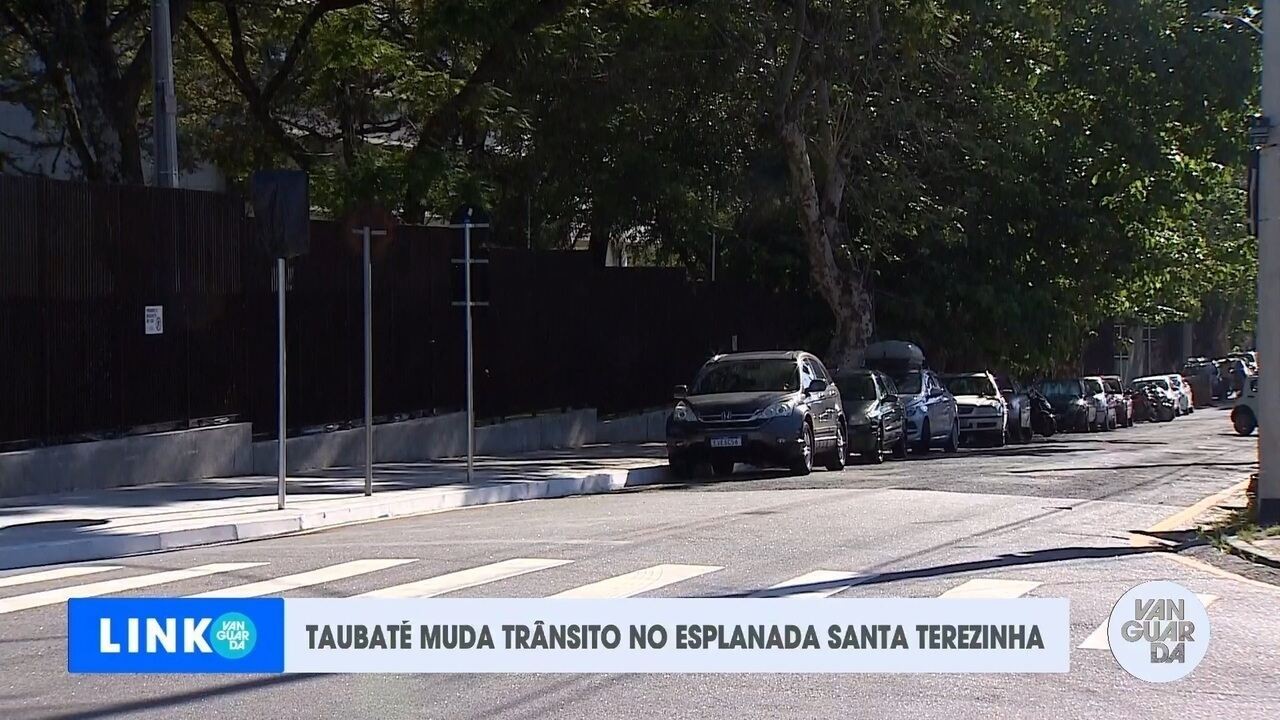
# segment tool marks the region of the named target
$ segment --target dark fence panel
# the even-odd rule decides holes
[[[274,261],[261,249],[239,198],[207,193],[0,177],[0,339],[4,348],[0,387],[0,447],[69,440],[191,424],[235,416],[252,421],[256,436],[275,436],[276,308]],[[741,282],[690,283],[681,271],[658,268],[599,268],[584,253],[475,248],[474,254],[490,263],[474,266],[476,298],[490,304],[474,309],[477,414],[484,419],[571,407],[596,407],[607,413],[666,404],[673,384],[688,382],[702,361],[718,351],[797,347],[827,318],[809,299],[774,296]],[[400,227],[392,242],[374,241],[374,410],[379,420],[458,410],[465,405],[465,334],[461,279],[462,239],[446,227]],[[295,431],[359,423],[363,413],[363,296],[360,238],[339,222],[312,221],[311,253],[288,263],[289,426]],[[164,334],[144,334],[144,308],[163,306]]]

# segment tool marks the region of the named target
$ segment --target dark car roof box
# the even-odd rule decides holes
[[[913,343],[902,341],[883,341],[868,345],[864,353],[864,365],[869,368],[891,371],[904,368],[909,369],[919,369],[924,367],[925,358],[921,349]]]

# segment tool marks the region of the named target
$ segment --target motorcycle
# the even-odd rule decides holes
[[[1155,387],[1149,385],[1133,392],[1134,416],[1138,419],[1154,422],[1168,422],[1173,420],[1177,413],[1175,401]]]
[[[1032,431],[1044,437],[1050,437],[1057,433],[1057,425],[1052,406],[1048,399],[1036,389],[1032,388],[1028,392],[1030,403]]]

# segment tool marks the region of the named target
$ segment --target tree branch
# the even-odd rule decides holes
[[[330,12],[355,7],[366,4],[368,0],[320,0],[309,12],[295,33],[284,60],[280,67],[267,83],[262,91],[263,98],[269,103],[290,75],[304,51],[311,32],[322,17]]]

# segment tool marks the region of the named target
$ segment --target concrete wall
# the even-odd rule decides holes
[[[595,441],[601,443],[664,442],[666,421],[671,411],[663,409],[640,414],[603,420],[598,423]]]
[[[251,471],[251,426],[246,422],[213,427],[134,436],[108,440],[0,453],[0,497],[6,497],[97,489],[157,482],[179,482],[212,477],[243,475]]]
[[[580,447],[595,441],[597,421],[594,408],[517,419],[476,428],[476,452],[483,455],[506,454],[548,449]],[[411,462],[466,455],[466,417],[463,412],[374,426],[375,462]],[[358,428],[287,439],[287,461],[289,473],[341,466],[361,466],[364,461],[364,429]],[[258,474],[276,473],[276,440],[253,443],[253,471]]]
[[[249,423],[236,424],[4,453],[0,453],[0,497],[78,491],[161,482],[181,482],[206,478],[276,473],[276,441],[253,442]],[[502,455],[548,449],[575,448],[594,443],[662,442],[665,438],[666,409],[601,421],[593,408],[517,419],[476,427],[477,454]],[[410,462],[462,456],[466,453],[465,413],[456,413],[374,426],[375,462]],[[288,442],[289,472],[363,465],[363,428],[291,438]]]

